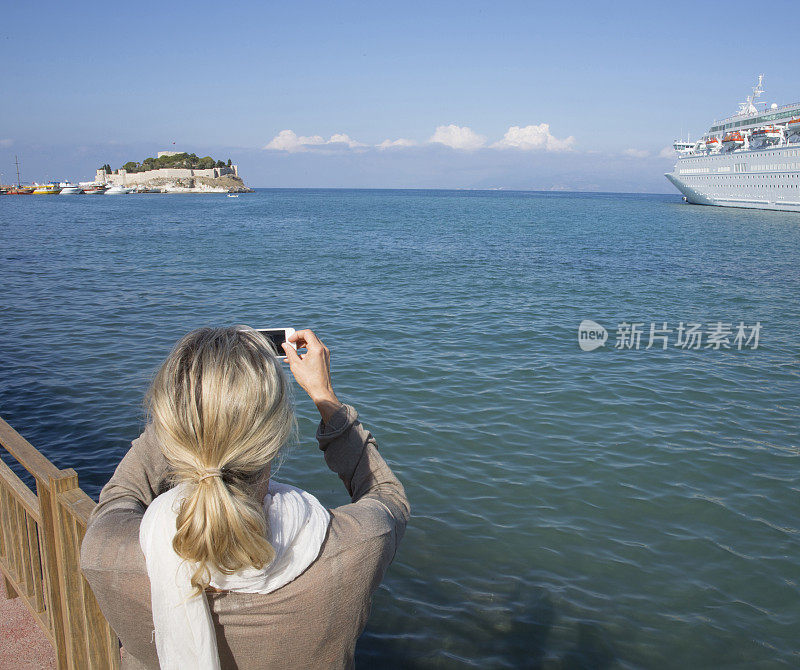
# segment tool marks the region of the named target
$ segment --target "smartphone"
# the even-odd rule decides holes
[[[283,359],[286,357],[282,346],[283,342],[288,342],[289,336],[295,332],[295,328],[254,328],[260,333],[266,337],[272,344],[278,358]],[[296,344],[289,342],[289,345],[296,350]]]

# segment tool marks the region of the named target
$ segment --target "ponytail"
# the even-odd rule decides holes
[[[252,495],[241,482],[235,482],[222,475],[210,476],[206,474],[189,483],[192,491],[182,502],[177,519],[177,529],[172,546],[179,556],[197,562],[198,566],[191,578],[191,583],[199,592],[208,586],[210,580],[209,565],[226,575],[246,566],[260,568],[273,560],[275,551],[266,538],[267,525],[262,507],[257,505]]]

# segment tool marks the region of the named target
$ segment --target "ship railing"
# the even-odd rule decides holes
[[[0,417],[0,458],[0,481],[0,567],[7,597],[21,599],[54,648],[58,670],[117,670],[120,666],[119,640],[104,617],[90,588],[80,570],[80,548],[94,501],[78,487],[78,475],[72,468],[60,470]],[[28,487],[8,464],[6,454],[29,474],[35,485],[35,491]]]

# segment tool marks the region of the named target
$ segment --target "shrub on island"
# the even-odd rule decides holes
[[[196,154],[183,152],[173,155],[157,157],[149,157],[145,159],[140,163],[134,161],[130,161],[124,164],[121,169],[125,170],[129,173],[135,173],[166,168],[210,169],[215,167],[220,168],[233,165],[231,159],[228,159],[227,164],[221,160],[216,160],[209,156],[199,158]]]

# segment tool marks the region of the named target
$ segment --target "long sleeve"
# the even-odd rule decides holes
[[[126,573],[144,574],[144,559],[138,543],[138,534],[142,516],[151,501],[169,488],[167,477],[168,464],[152,434],[152,427],[148,426],[139,438],[133,440],[132,445],[117,467],[112,477],[101,491],[98,504],[91,514],[81,549],[81,567],[94,588],[94,579],[116,579],[115,575]]]
[[[342,405],[326,424],[321,421],[318,427],[316,436],[329,468],[339,475],[352,499],[353,504],[341,509],[357,515],[366,523],[380,525],[375,530],[384,533],[388,532],[393,535],[395,549],[403,535],[410,515],[410,506],[402,485],[379,453],[375,439],[358,420],[358,414],[352,406]]]
[[[168,489],[167,475],[168,471],[168,464],[154,437],[152,425],[148,425],[140,437],[134,440],[130,449],[119,464],[110,480],[101,491],[98,504],[91,516],[90,524],[112,510],[127,509],[143,513],[153,499]]]

